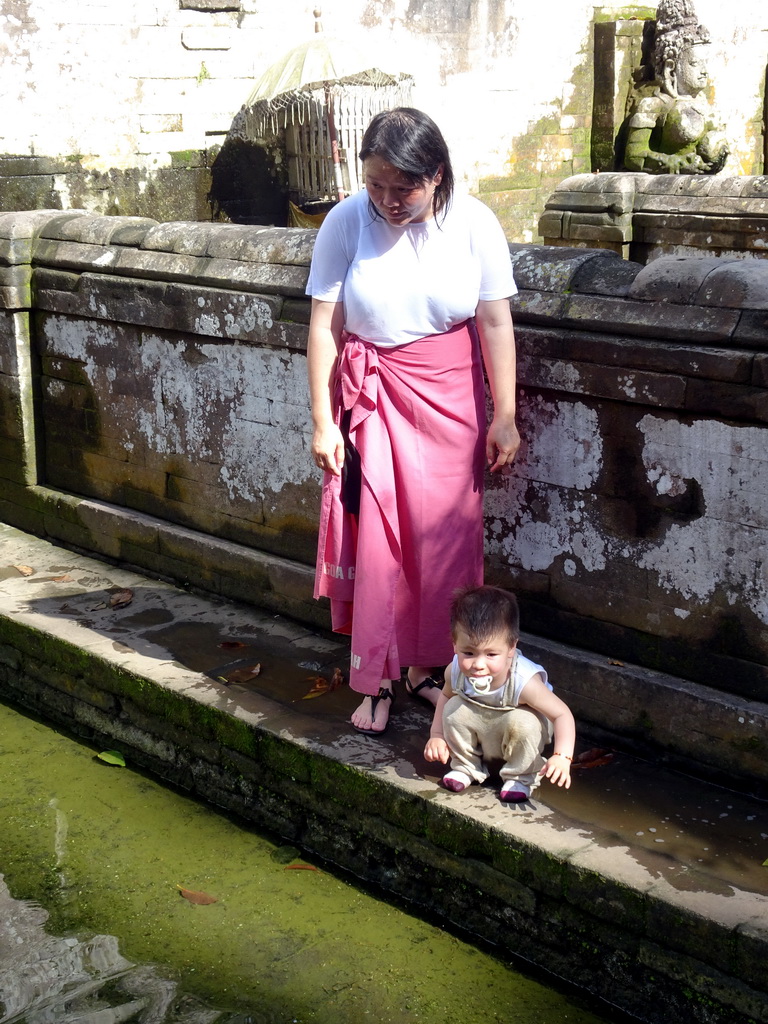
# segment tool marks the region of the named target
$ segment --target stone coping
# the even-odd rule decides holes
[[[304,704],[309,674],[328,674],[343,661],[345,649],[337,640],[242,606],[195,595],[51,545],[8,527],[0,527],[0,694],[70,729],[93,744],[121,748],[130,762],[284,837],[480,936],[553,972],[646,1022],[681,1020],[711,1024],[768,1022],[764,964],[768,943],[768,877],[765,872],[765,804],[697,781],[620,752],[606,765],[576,774],[569,793],[547,786],[525,808],[502,806],[489,786],[454,795],[438,788],[436,770],[421,759],[429,712],[400,697],[388,735],[377,741],[357,735],[344,724],[354,697],[346,688]],[[231,674],[260,660],[259,685]],[[110,608],[109,595],[130,587],[130,606]]]
[[[148,218],[94,216],[82,211],[35,211],[0,215],[0,269],[30,264],[84,273],[194,282],[212,287],[255,290],[302,297],[316,232],[312,229],[268,228],[239,225],[184,222],[158,223]],[[523,319],[530,315],[562,318],[563,307],[541,302],[541,296],[556,296],[568,303],[571,296],[598,296],[615,301],[604,305],[613,309],[613,330],[624,318],[640,320],[652,334],[655,322],[661,321],[662,335],[680,318],[677,335],[705,342],[730,337],[738,323],[737,310],[768,310],[768,262],[758,259],[662,256],[646,266],[622,260],[611,250],[511,244],[510,251],[520,296],[512,306]],[[558,188],[577,182],[581,190],[574,194],[606,194],[597,179],[632,180],[650,175],[608,175],[570,178]],[[577,321],[593,320],[596,330],[604,318],[600,310],[587,306],[583,313],[571,313]],[[693,183],[676,180],[676,195],[684,185],[702,195],[698,178]],[[706,309],[733,310],[733,316],[717,317]],[[663,311],[667,305],[690,309]],[[531,308],[538,295],[540,309]],[[645,186],[655,187],[657,177]],[[710,190],[717,183],[709,178]],[[697,331],[697,317],[703,328]]]
[[[643,172],[618,171],[574,175],[564,179],[556,187],[553,198],[561,193],[578,193],[613,196],[634,193],[645,196],[660,195],[673,204],[677,199],[684,200],[694,196],[703,199],[737,199],[747,201],[738,208],[747,214],[753,208],[745,204],[750,201],[760,203],[768,198],[768,175],[694,175],[650,174]]]

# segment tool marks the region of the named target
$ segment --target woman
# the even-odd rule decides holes
[[[350,718],[357,731],[376,736],[385,731],[401,665],[409,665],[406,687],[411,694],[436,704],[440,684],[430,679],[430,667],[447,664],[452,655],[448,608],[455,588],[483,582],[482,482],[485,457],[493,472],[512,462],[520,442],[515,423],[515,349],[508,297],[515,293],[507,244],[495,216],[475,198],[453,196],[453,176],[447,146],[436,124],[419,110],[400,108],[375,115],[360,146],[366,189],[332,208],[318,233],[307,291],[313,298],[308,347],[314,462],[325,471],[315,593],[331,599],[333,629],[352,635],[350,686],[365,696]],[[494,403],[494,417],[485,438],[484,386],[477,342],[478,336]]]

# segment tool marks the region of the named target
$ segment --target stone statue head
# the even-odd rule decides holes
[[[703,46],[711,41],[708,30],[698,22],[691,0],[659,0],[657,12],[654,53],[654,67],[657,79],[668,94],[673,97],[686,95],[695,96],[707,86],[708,77],[703,52]]]

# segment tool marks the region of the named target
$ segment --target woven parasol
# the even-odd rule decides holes
[[[305,123],[318,106],[323,110],[328,129],[337,195],[340,200],[344,195],[337,138],[335,111],[341,101],[353,102],[366,121],[378,110],[405,104],[409,101],[413,77],[405,72],[386,72],[378,66],[380,58],[359,42],[323,34],[320,22],[320,11],[315,10],[315,35],[309,40],[291,49],[265,71],[256,83],[244,106],[255,119],[260,134],[264,134],[268,125],[275,131],[292,123]]]

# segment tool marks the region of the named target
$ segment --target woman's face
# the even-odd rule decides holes
[[[415,184],[404,174],[383,158],[373,154],[363,161],[364,180],[368,194],[377,211],[389,224],[400,226],[407,224],[426,221],[433,217],[433,210],[432,206],[435,190],[442,179],[442,165],[439,169],[434,179]]]

